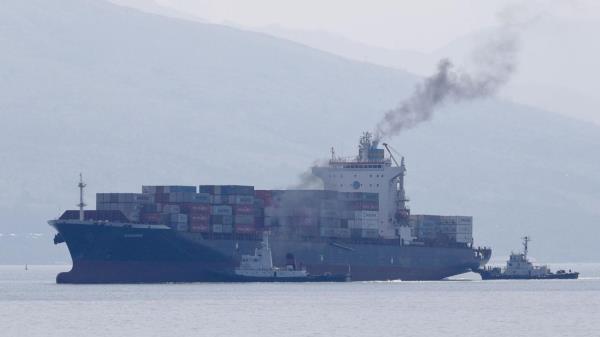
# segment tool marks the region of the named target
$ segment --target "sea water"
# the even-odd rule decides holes
[[[580,280],[512,281],[481,281],[472,275],[462,275],[451,280],[431,282],[368,282],[283,284],[251,283],[247,284],[201,283],[138,285],[66,285],[54,283],[57,272],[68,270],[70,266],[28,266],[0,266],[0,336],[128,336],[262,336],[478,336],[600,336],[600,264],[569,264],[552,268],[572,268],[582,272]]]

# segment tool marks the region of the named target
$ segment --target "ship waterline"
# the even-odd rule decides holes
[[[141,283],[164,282],[231,282],[233,270],[238,266],[241,255],[253,252],[260,242],[260,237],[242,236],[235,238],[203,238],[201,234],[179,233],[170,229],[150,225],[124,224],[72,220],[66,221],[55,220],[50,222],[66,242],[73,260],[72,270],[57,275],[57,283]],[[330,240],[320,242],[292,240],[271,236],[274,265],[285,265],[286,256],[293,254],[297,262],[313,275],[350,273],[352,281],[393,280],[436,280],[477,269],[489,259],[489,252],[465,247],[423,247],[386,243],[343,242]]]

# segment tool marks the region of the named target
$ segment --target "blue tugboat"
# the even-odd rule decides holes
[[[528,243],[532,240],[528,235],[523,238],[523,253],[511,253],[510,257],[505,268],[495,267],[490,267],[476,270],[476,272],[480,274],[483,280],[512,279],[577,279],[580,273],[576,272],[560,270],[554,273],[546,265],[538,266],[533,265],[528,259]]]

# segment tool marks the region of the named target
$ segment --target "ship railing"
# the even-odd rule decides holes
[[[330,160],[329,163],[331,165],[357,164],[391,164],[391,160],[389,158],[378,160],[360,160],[359,158],[355,157],[338,157]]]

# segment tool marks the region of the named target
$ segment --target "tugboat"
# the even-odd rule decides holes
[[[510,257],[505,268],[495,267],[489,267],[477,270],[475,271],[481,275],[482,280],[513,279],[577,279],[580,273],[576,272],[560,270],[554,273],[545,265],[539,266],[534,266],[528,259],[528,243],[532,240],[528,235],[523,238],[523,253],[511,253]]]
[[[303,268],[298,269],[293,256],[288,256],[285,269],[276,268],[273,264],[271,251],[268,241],[268,234],[266,231],[263,235],[263,240],[255,250],[254,255],[242,255],[239,267],[235,269],[231,281],[240,282],[341,282],[350,281],[350,274],[342,275],[327,274],[319,275],[311,275]]]

